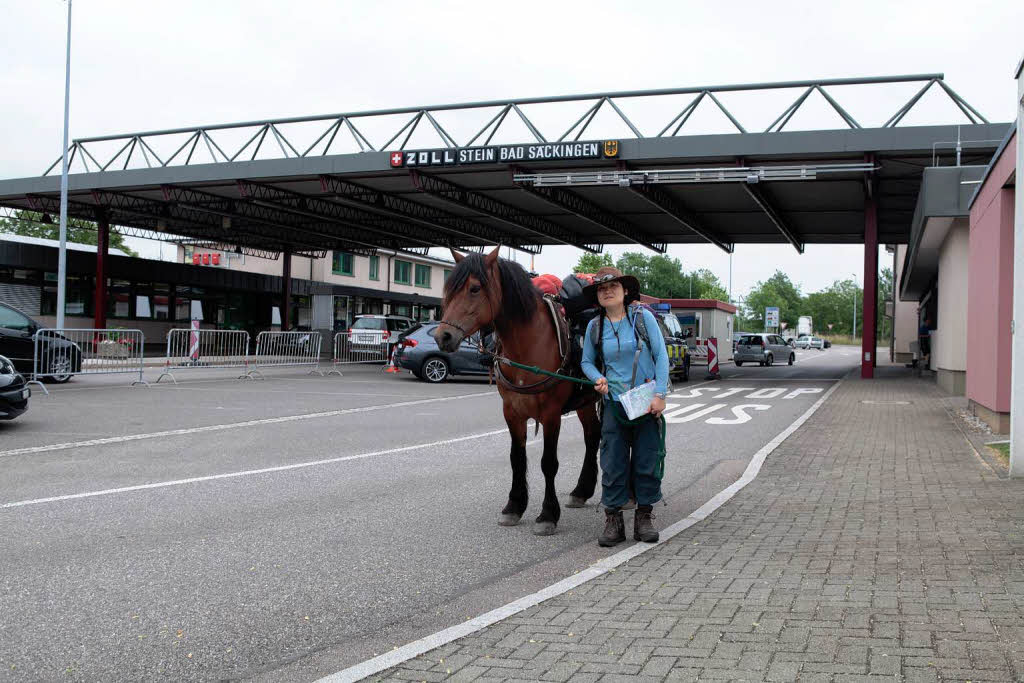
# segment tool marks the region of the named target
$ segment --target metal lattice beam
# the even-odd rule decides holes
[[[729,253],[734,251],[734,244],[727,241],[714,231],[703,225],[699,218],[679,201],[672,197],[665,189],[655,185],[631,185],[630,189],[637,195],[691,231]]]
[[[556,125],[564,132],[558,140],[574,135],[577,141],[606,103],[637,139],[648,137],[624,112],[619,101],[632,98],[666,97],[684,94],[696,95],[656,136],[677,136],[700,104],[709,99],[743,136],[748,130],[718,96],[722,93],[798,89],[802,92],[769,127],[769,131],[782,129],[815,90],[820,93],[850,128],[862,127],[826,88],[860,85],[924,82],[924,86],[880,127],[896,127],[932,86],[938,85],[971,124],[988,121],[943,80],[943,74],[920,74],[888,77],[833,79],[626,91],[424,106],[231,123],[75,139],[69,149],[69,166],[76,165],[87,171],[110,172],[127,169],[134,159],[137,166],[144,163],[146,167],[192,164],[200,144],[214,164],[234,162],[244,154],[254,160],[262,150],[266,158],[291,158],[340,153],[334,146],[344,128],[342,139],[350,138],[352,151],[369,152],[391,149],[391,143],[400,142],[398,149],[404,149],[421,123],[435,135],[441,146],[449,149],[474,144],[486,134],[486,146],[501,128],[511,113],[522,122],[534,140],[542,143],[548,139],[522,108],[577,101],[589,106],[574,124],[567,127],[568,120]],[[437,117],[439,112],[467,113],[487,109],[496,112],[464,144],[454,138]],[[380,145],[375,145],[356,126],[357,121],[397,116],[403,123]],[[284,127],[308,124],[316,126],[311,132],[315,142],[301,150],[289,138]],[[214,137],[224,130],[241,131],[246,140],[232,155],[225,136],[220,145]],[[158,139],[169,139],[172,151],[162,159],[154,148]],[[112,154],[98,151],[97,144],[112,142]],[[42,175],[49,175],[59,163],[59,159]],[[268,136],[274,142],[265,146]]]
[[[487,215],[521,230],[539,235],[546,239],[550,239],[594,253],[600,253],[604,245],[587,243],[583,237],[561,226],[543,218],[526,214],[509,205],[481,193],[470,190],[438,177],[427,175],[412,169],[410,174],[416,188],[439,199],[472,211]]]
[[[577,194],[565,189],[549,187],[538,187],[527,184],[520,184],[519,187],[526,192],[547,202],[552,205],[563,209],[598,226],[610,231],[619,236],[659,253],[666,253],[667,243],[657,242],[653,236]]]
[[[324,192],[341,201],[347,202],[377,213],[420,225],[433,231],[432,238],[436,243],[438,237],[437,232],[453,236],[450,246],[457,246],[467,243],[458,239],[468,240],[470,244],[478,241],[490,245],[496,245],[502,242],[502,235],[491,227],[464,217],[339,178],[321,175],[321,185]],[[540,253],[541,247],[536,244],[503,244],[533,255]]]

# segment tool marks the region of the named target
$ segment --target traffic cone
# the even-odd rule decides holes
[[[401,372],[400,368],[394,364],[394,360],[395,354],[397,350],[397,344],[393,350],[388,362],[384,369],[385,373],[393,373],[397,374]]]

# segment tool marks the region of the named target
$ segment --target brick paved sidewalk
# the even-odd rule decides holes
[[[608,574],[474,634],[437,649],[374,678],[385,680],[659,681],[663,680],[832,681],[1024,680],[1024,481],[1001,480],[977,458],[942,406],[941,393],[928,381],[909,378],[900,368],[881,367],[877,381],[846,380],[818,412],[769,457],[758,478],[712,516]]]

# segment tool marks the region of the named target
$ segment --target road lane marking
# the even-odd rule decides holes
[[[557,583],[462,623],[458,624],[322,678],[315,683],[353,683],[393,667],[436,648],[477,632],[549,599],[563,594],[593,579],[600,577],[631,559],[665,543],[678,534],[708,517],[756,478],[766,458],[794,432],[811,417],[839,386],[838,381],[806,411],[789,426],[755,453],[742,476],[688,516],[662,531],[658,544],[636,543]]]
[[[315,413],[251,420],[240,422],[147,433],[102,438],[83,441],[62,443],[0,451],[0,458],[15,456],[114,444],[158,438],[190,435],[265,425],[325,418],[395,408],[400,408],[439,402],[496,395],[494,391],[470,394],[422,399],[389,404],[383,404]]]
[[[19,501],[0,504],[0,510],[63,501],[111,495],[121,493],[178,486],[188,484],[293,470],[362,459],[458,443],[508,433],[507,426],[503,428],[461,437],[352,455],[257,469],[210,475],[86,492]],[[529,445],[540,439],[528,442]]]

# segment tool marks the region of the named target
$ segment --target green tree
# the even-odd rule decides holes
[[[609,266],[613,266],[614,264],[611,254],[607,252],[596,254],[587,252],[581,255],[574,269],[573,273],[595,273],[602,267]]]
[[[885,267],[879,274],[879,286],[877,320],[878,321],[876,326],[877,334],[876,338],[882,340],[888,339],[892,334],[893,319],[885,316],[885,302],[894,300],[894,278],[892,268]]]
[[[692,287],[692,296],[689,296],[689,290],[687,298],[704,299],[713,299],[725,302],[728,302],[729,298],[728,293],[723,285],[716,275],[707,269],[697,269],[685,275],[688,287]]]
[[[798,318],[802,315],[803,301],[800,291],[792,282],[786,274],[778,270],[769,279],[759,282],[748,294],[745,300],[740,322],[752,332],[763,328],[766,307],[778,307],[780,311],[780,321],[787,323],[787,328],[795,328]]]
[[[30,211],[18,210],[11,219],[0,218],[0,233],[55,240],[59,240],[59,225],[54,218],[50,223],[42,222],[42,214]],[[76,218],[68,217],[67,241],[82,244],[97,245],[98,231],[96,223]],[[125,244],[124,236],[111,230],[109,246],[123,251],[133,257],[138,254]]]

